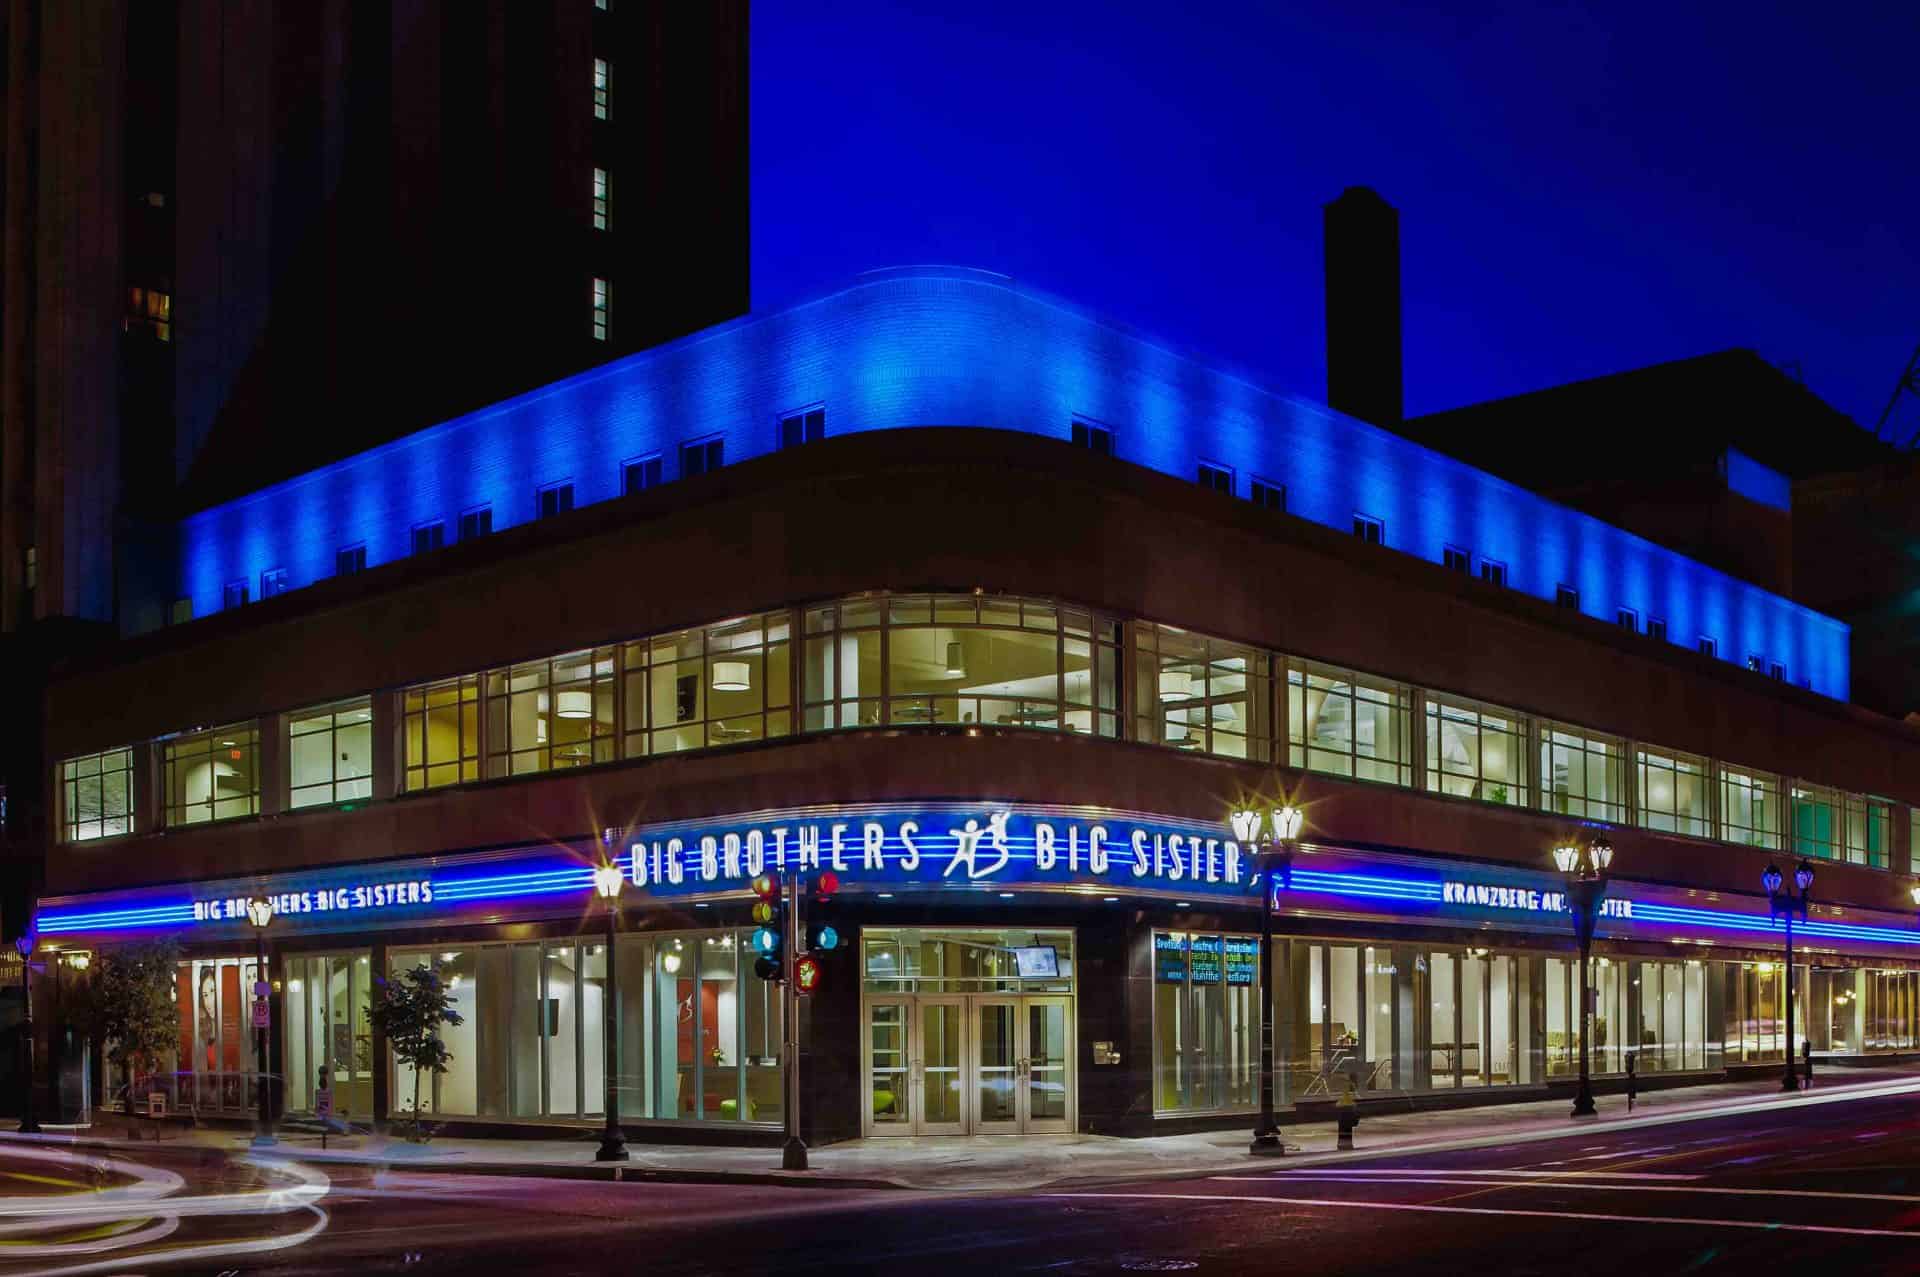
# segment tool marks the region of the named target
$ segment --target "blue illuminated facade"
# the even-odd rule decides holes
[[[1449,544],[1505,564],[1509,587],[1548,600],[1570,587],[1583,614],[1612,623],[1621,607],[1665,623],[1671,642],[1691,648],[1704,636],[1729,660],[1757,653],[1818,694],[1844,701],[1849,690],[1847,625],[1320,404],[1274,393],[990,272],[921,267],[869,274],[842,291],[777,312],[742,318],[476,412],[189,517],[179,527],[177,592],[202,616],[221,609],[227,586],[244,581],[258,598],[263,574],[280,572],[291,590],[333,576],[340,550],[363,546],[368,567],[408,556],[415,527],[440,521],[453,541],[464,513],[486,508],[495,531],[533,520],[540,488],[571,483],[575,507],[619,497],[627,464],[658,457],[664,481],[682,476],[682,446],[719,440],[725,463],[763,455],[779,446],[781,418],[824,405],[827,434],[958,424],[1068,438],[1076,419],[1110,430],[1116,457],[1189,481],[1203,463],[1231,470],[1234,495],[1247,497],[1255,480],[1285,488],[1290,513],[1346,533],[1358,514],[1381,521],[1383,545],[1438,563]],[[1744,490],[1766,479],[1743,468],[1736,478]]]

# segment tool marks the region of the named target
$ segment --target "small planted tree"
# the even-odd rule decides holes
[[[174,1001],[176,970],[181,954],[179,943],[170,937],[125,945],[101,954],[92,999],[93,1026],[107,1042],[107,1056],[128,1078],[128,1117],[134,1112],[134,1083],[141,1070],[156,1070],[178,1038],[179,1010]]]
[[[389,978],[376,977],[376,992],[369,1016],[375,1031],[385,1036],[395,1059],[413,1070],[412,1129],[409,1140],[421,1142],[420,1084],[424,1073],[443,1074],[453,1056],[439,1036],[442,1026],[463,1024],[463,1017],[452,1005],[452,996],[436,965],[423,964]]]

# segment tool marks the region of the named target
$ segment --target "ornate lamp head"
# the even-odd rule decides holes
[[[1230,814],[1228,822],[1236,840],[1244,847],[1250,847],[1256,844],[1262,832],[1262,815],[1258,810],[1250,808],[1236,808]]]
[[[596,894],[602,899],[611,901],[619,898],[624,885],[624,874],[619,867],[611,862],[604,862],[593,870],[593,884]]]
[[[248,921],[255,928],[263,929],[271,923],[274,913],[274,905],[268,897],[256,896],[248,899],[246,909]]]
[[[1291,803],[1274,810],[1272,814],[1272,826],[1277,838],[1283,841],[1290,841],[1297,839],[1304,822],[1304,811]]]
[[[1763,885],[1770,896],[1777,894],[1783,882],[1783,877],[1776,865],[1770,864],[1762,874]]]
[[[1814,869],[1809,860],[1803,859],[1795,872],[1795,884],[1803,894],[1809,889],[1814,879]]]

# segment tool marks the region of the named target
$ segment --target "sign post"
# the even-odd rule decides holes
[[[783,1170],[808,1170],[808,1148],[802,1136],[799,1111],[801,1090],[800,1065],[800,1016],[801,998],[796,969],[800,954],[801,921],[800,902],[804,882],[798,873],[788,874],[787,916],[783,939],[783,999],[785,1015],[785,1062],[786,1102],[784,1106],[786,1137],[783,1147]]]

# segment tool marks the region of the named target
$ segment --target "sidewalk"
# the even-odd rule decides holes
[[[1285,1160],[1249,1157],[1247,1129],[1131,1139],[1091,1136],[1000,1136],[858,1140],[811,1150],[808,1172],[781,1172],[778,1149],[629,1144],[631,1162],[619,1164],[594,1163],[597,1137],[565,1140],[437,1139],[424,1146],[385,1136],[333,1137],[323,1152],[317,1136],[289,1136],[261,1155],[324,1165],[370,1165],[417,1171],[694,1183],[721,1183],[974,1192],[1028,1190],[1049,1186],[1177,1177],[1199,1173],[1254,1172],[1268,1167],[1554,1139],[1579,1131],[1628,1129],[1709,1118],[1771,1107],[1830,1103],[1877,1094],[1920,1092],[1920,1068],[1823,1070],[1813,1091],[1782,1095],[1776,1079],[1722,1083],[1653,1093],[1641,1099],[1630,1116],[1623,1096],[1602,1097],[1599,1118],[1575,1123],[1564,1099],[1363,1119],[1353,1152],[1338,1153],[1332,1121],[1281,1128],[1288,1155]],[[13,1141],[105,1149],[134,1156],[154,1148],[154,1141],[114,1138],[122,1119],[111,1118],[95,1132],[0,1136],[0,1150]],[[165,1139],[160,1148],[248,1151],[244,1132],[198,1128]]]

